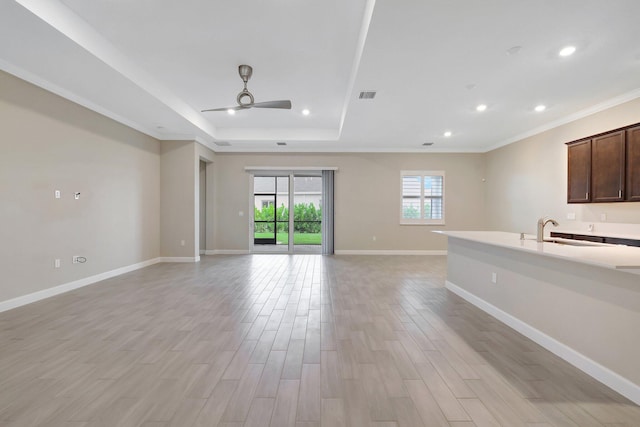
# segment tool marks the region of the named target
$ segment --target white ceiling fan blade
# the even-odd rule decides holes
[[[275,100],[277,101],[273,101],[261,102],[248,105],[253,108],[263,108],[286,109],[291,109],[292,105],[290,100]]]
[[[227,111],[231,110],[236,111],[251,108],[252,104],[245,106],[240,106],[226,107],[210,109],[201,110],[201,112],[221,111]]]

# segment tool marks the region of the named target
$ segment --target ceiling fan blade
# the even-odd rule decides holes
[[[241,106],[225,107],[221,108],[209,109],[201,110],[201,112],[221,111],[225,111],[232,110],[237,111],[239,110],[251,108],[252,105],[247,105],[249,106]]]
[[[251,108],[264,108],[287,109],[291,109],[291,101],[289,100],[275,100],[277,101],[272,101],[262,102],[251,104],[250,105]]]

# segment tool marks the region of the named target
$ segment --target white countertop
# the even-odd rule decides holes
[[[611,269],[626,270],[640,275],[640,248],[620,245],[591,244],[587,242],[579,241],[583,246],[577,246],[548,242],[537,242],[534,235],[525,235],[525,240],[520,240],[520,234],[496,231],[432,231],[447,236],[491,245],[516,250],[598,266]]]

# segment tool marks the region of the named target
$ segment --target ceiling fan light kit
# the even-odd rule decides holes
[[[270,101],[255,103],[254,95],[250,93],[247,87],[247,84],[252,75],[253,70],[251,66],[244,64],[238,67],[239,74],[244,84],[244,88],[237,96],[237,102],[238,106],[217,108],[211,109],[201,110],[201,112],[218,111],[228,111],[226,112],[236,111],[244,109],[257,108],[284,109],[291,109],[291,100],[282,100]]]

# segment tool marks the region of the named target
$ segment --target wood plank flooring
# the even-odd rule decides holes
[[[135,426],[153,427],[258,426],[292,427],[537,426],[640,426],[640,408],[443,288],[446,271],[446,257],[324,257],[316,255],[205,256],[199,264],[160,264],[4,313],[0,313],[0,426],[94,427]]]

